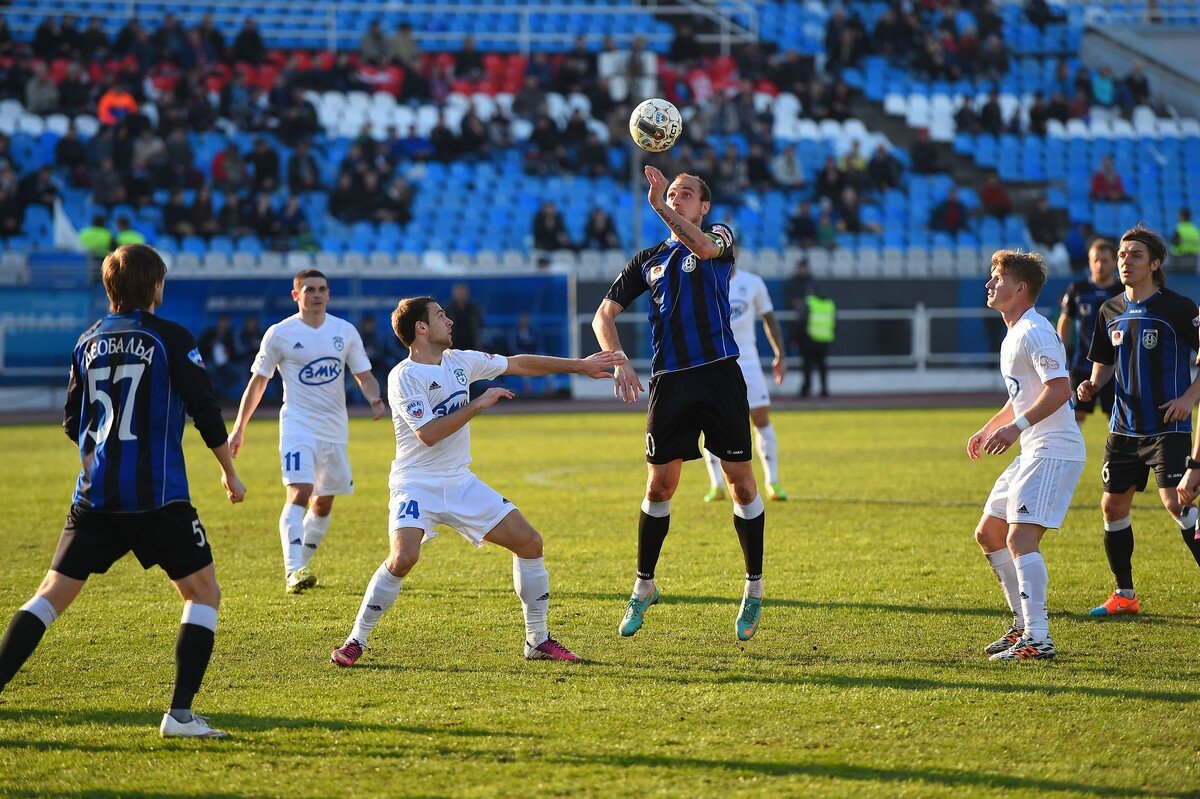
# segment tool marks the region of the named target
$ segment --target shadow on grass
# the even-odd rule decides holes
[[[440,735],[462,738],[529,738],[529,734],[476,728],[409,725],[398,723],[369,723],[348,719],[343,720],[264,716],[236,713],[217,712],[210,718],[215,726],[229,730],[236,737],[239,733],[271,732],[279,730],[314,730],[395,734]],[[0,708],[0,723],[36,722],[41,727],[98,725],[148,728],[156,733],[162,715],[141,712],[106,709],[59,711],[32,709]],[[58,742],[20,741],[0,738],[0,749],[30,747],[46,749],[67,748],[101,751],[129,751],[127,746],[106,746],[102,744],[62,744]]]
[[[768,777],[798,776],[880,783],[920,782],[924,784],[966,789],[971,788],[1049,792],[1065,792],[1107,796],[1145,796],[1148,792],[1145,787],[1130,788],[1037,778],[1018,774],[996,774],[968,771],[946,771],[916,769],[890,769],[851,764],[780,762],[762,762],[630,754],[614,755],[551,757],[548,761],[579,766],[642,767],[698,770],[710,775],[714,772],[750,773]],[[1194,792],[1174,792],[1153,790],[1153,796],[1183,797],[1196,796]]]
[[[951,607],[931,605],[908,605],[868,602],[826,601],[803,600],[772,597],[768,592],[764,605],[768,607],[786,607],[816,610],[829,609],[836,610],[869,611],[925,615],[974,616],[1004,620],[1008,615],[1000,605],[991,608],[981,607]],[[1175,616],[1132,616],[1098,620],[1087,612],[1077,611],[1052,610],[1051,618],[1112,624],[1154,625],[1194,627],[1194,619]],[[731,594],[723,597],[682,593],[663,594],[661,605],[736,605],[742,597]],[[620,606],[628,595],[563,591],[554,593],[556,598],[564,600],[574,599],[608,601]]]

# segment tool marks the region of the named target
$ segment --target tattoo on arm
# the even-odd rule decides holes
[[[673,230],[687,243],[695,243],[696,239],[689,233],[679,221],[668,219],[665,215],[660,213],[660,214],[667,223],[669,227]]]

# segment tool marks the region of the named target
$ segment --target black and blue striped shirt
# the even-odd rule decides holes
[[[1183,420],[1167,423],[1159,406],[1182,395],[1192,383],[1193,352],[1200,348],[1200,336],[1196,304],[1169,289],[1163,288],[1143,302],[1132,302],[1123,293],[1107,301],[1101,306],[1088,358],[1093,362],[1114,366],[1115,394],[1110,426],[1110,433],[1129,436],[1143,437],[1169,433],[1191,433],[1191,415]]]
[[[193,337],[182,327],[145,311],[105,316],[82,335],[74,349],[64,414],[64,431],[79,447],[82,465],[73,500],[76,505],[98,511],[127,512],[151,510],[173,502],[190,501],[182,443],[185,414],[191,417],[209,448],[220,446],[227,437],[221,412]]]
[[[1061,303],[1061,311],[1063,316],[1073,321],[1075,336],[1075,342],[1070,362],[1070,370],[1077,372],[1086,372],[1090,374],[1092,364],[1088,357],[1092,337],[1095,330],[1097,314],[1101,305],[1109,299],[1123,292],[1124,287],[1120,282],[1115,280],[1107,287],[1099,287],[1089,279],[1082,279],[1071,283],[1063,296]]]
[[[649,315],[653,350],[652,373],[657,374],[691,368],[724,359],[738,357],[739,352],[730,324],[729,283],[734,264],[734,241],[732,233],[725,225],[716,224],[705,231],[720,248],[719,254],[712,259],[700,260],[680,241],[668,240],[636,253],[605,296],[625,309],[644,292],[651,292]]]

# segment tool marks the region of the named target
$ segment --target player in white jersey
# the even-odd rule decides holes
[[[778,475],[778,449],[776,435],[769,418],[770,399],[757,347],[756,323],[760,318],[775,355],[772,366],[775,384],[780,384],[786,374],[786,358],[781,330],[765,282],[757,275],[734,266],[731,275],[729,290],[731,328],[740,353],[737,362],[745,379],[750,415],[754,428],[756,444],[767,484],[766,495],[773,500],[786,501],[787,495],[780,485]],[[725,482],[719,459],[706,449],[702,449],[710,480],[710,489],[703,499],[707,502],[725,500]]]
[[[348,429],[344,382],[347,368],[354,376],[377,420],[387,411],[359,333],[351,323],[327,313],[329,286],[324,273],[310,268],[295,275],[291,295],[298,307],[298,313],[270,327],[262,338],[229,440],[231,452],[235,457],[243,445],[244,433],[272,376],[278,370],[283,379],[284,401],[280,413],[280,452],[282,479],[288,494],[278,522],[288,593],[299,593],[316,585],[317,579],[308,564],[328,531],[334,496],[353,493],[353,482],[347,453]]]
[[[398,597],[402,581],[418,560],[422,543],[434,537],[437,523],[451,527],[478,548],[488,541],[512,551],[514,588],[522,606],[525,626],[525,658],[575,662],[580,658],[548,635],[549,578],[544,564],[542,539],[512,503],[471,473],[469,420],[514,393],[502,387],[491,387],[474,400],[469,400],[470,383],[503,375],[536,376],[565,373],[583,374],[595,379],[612,377],[612,369],[626,360],[622,353],[600,352],[582,360],[533,355],[497,356],[474,351],[451,349],[453,324],[439,304],[428,296],[401,300],[392,315],[393,330],[411,354],[391,371],[388,380],[388,395],[395,430],[396,452],[389,479],[389,516],[390,554],[370,580],[348,639],[330,655],[334,664],[349,668],[359,659],[377,622]]]
[[[998,640],[984,648],[991,660],[1006,661],[1051,658],[1057,653],[1050,637],[1047,604],[1048,571],[1038,547],[1046,529],[1061,527],[1085,463],[1085,445],[1070,402],[1072,394],[1065,348],[1051,323],[1033,308],[1047,277],[1046,266],[1040,254],[1001,249],[993,255],[986,304],[1001,313],[1008,330],[1001,347],[1001,370],[1010,399],[966,444],[970,459],[979,460],[982,453],[1001,455],[1020,439],[1020,453],[995,482],[975,535],[1001,585],[1014,618],[1011,626]]]

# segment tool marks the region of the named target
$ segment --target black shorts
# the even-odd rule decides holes
[[[1149,469],[1153,468],[1158,488],[1175,488],[1182,478],[1191,449],[1191,436],[1187,433],[1166,433],[1147,437],[1134,437],[1110,433],[1106,444],[1105,459],[1101,474],[1104,491],[1108,493],[1123,494],[1134,486],[1139,492],[1147,487]]]
[[[692,460],[700,458],[699,437],[703,434],[705,448],[724,461],[749,461],[753,457],[746,385],[735,357],[693,368],[657,375],[651,379],[647,420],[646,459],[651,464],[665,464],[677,459]]]
[[[1091,376],[1091,371],[1074,371],[1070,372],[1070,382],[1075,410],[1089,414],[1094,411],[1098,399],[1102,410],[1106,414],[1111,414],[1114,400],[1114,391],[1115,379],[1110,379],[1092,399],[1085,402],[1078,399],[1077,390],[1079,385],[1085,380],[1089,380]]]
[[[50,568],[72,579],[86,580],[90,574],[104,573],[117,561],[131,550],[145,570],[158,564],[172,580],[179,580],[213,563],[211,549],[195,508],[188,502],[175,502],[154,510],[141,512],[107,512],[72,506]]]

